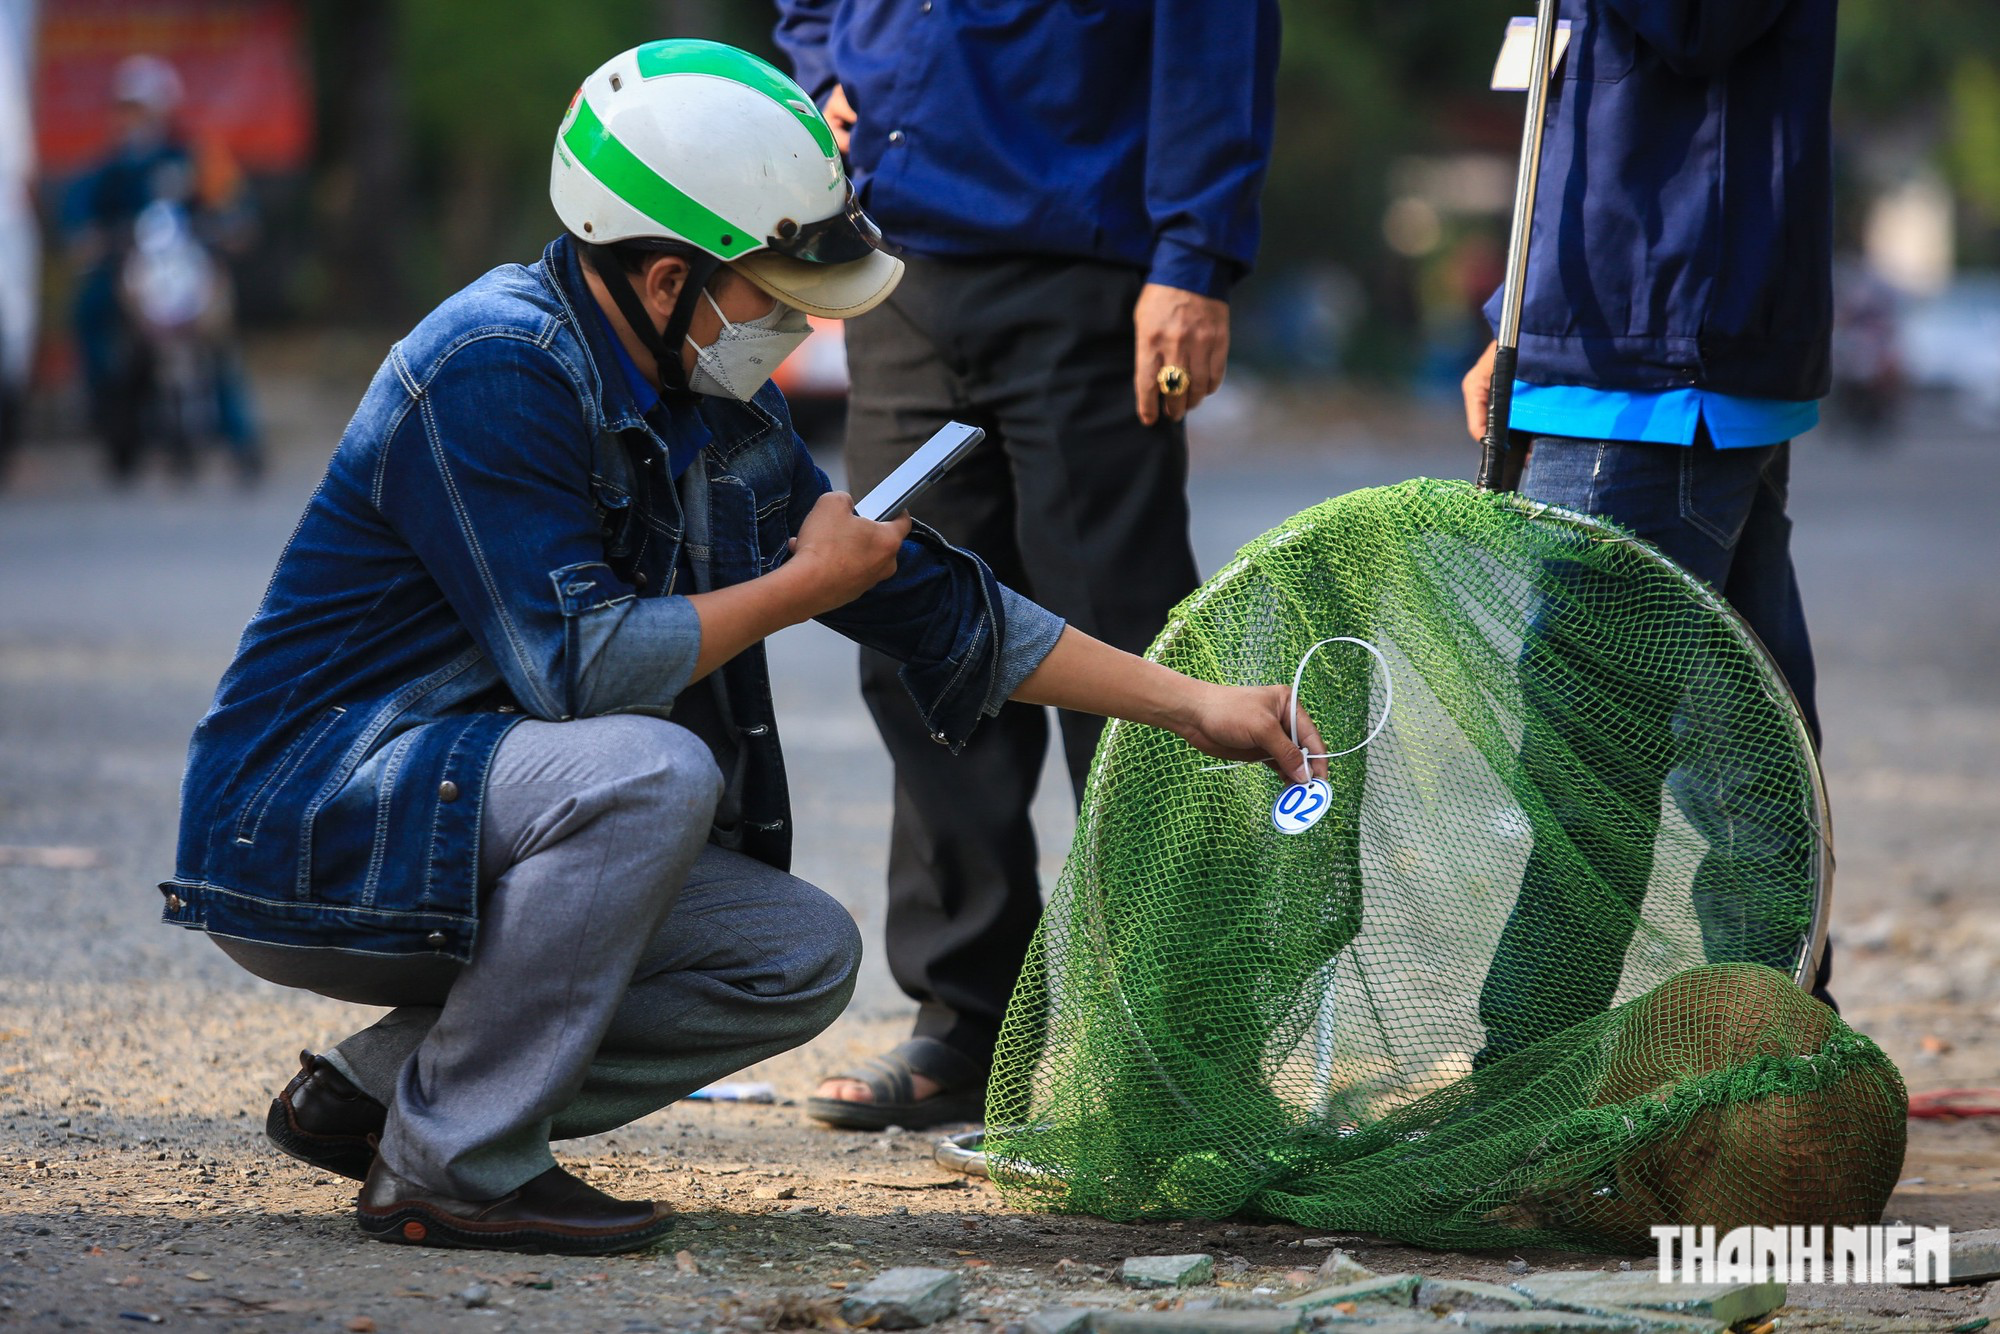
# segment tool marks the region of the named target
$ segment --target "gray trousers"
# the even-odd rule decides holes
[[[396,1008],[326,1054],[338,1070],[390,1110],[379,1150],[391,1170],[427,1188],[463,1200],[502,1196],[553,1165],[549,1141],[616,1129],[732,1072],[807,1041],[839,1015],[851,994],[861,946],[852,917],[821,890],[762,863],[706,843],[722,781],[706,745],[684,728],[653,718],[621,715],[564,723],[521,722],[496,753],[482,809],[480,921],[471,963],[216,940],[238,963],[268,980],[349,1001]]]

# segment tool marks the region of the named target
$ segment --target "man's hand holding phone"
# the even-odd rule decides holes
[[[908,535],[912,521],[907,513],[879,522],[859,517],[849,493],[836,491],[821,496],[790,543],[791,558],[782,569],[797,582],[804,620],[848,604],[894,573],[901,544]]]

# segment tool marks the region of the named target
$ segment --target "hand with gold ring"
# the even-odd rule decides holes
[[[1225,301],[1166,285],[1150,282],[1143,287],[1134,309],[1135,345],[1135,396],[1139,420],[1150,426],[1162,418],[1179,422],[1221,383],[1226,367],[1229,339],[1229,311]]]

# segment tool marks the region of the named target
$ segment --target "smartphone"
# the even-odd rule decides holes
[[[981,428],[952,421],[935,434],[856,504],[855,511],[861,517],[875,521],[883,521],[907,509],[922,492],[969,453],[985,438]]]

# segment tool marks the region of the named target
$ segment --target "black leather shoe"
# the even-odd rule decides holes
[[[300,1053],[301,1070],[272,1102],[266,1122],[266,1136],[283,1151],[314,1166],[358,1181],[366,1178],[375,1156],[374,1141],[384,1129],[387,1110],[340,1075],[324,1058],[304,1050]]]
[[[357,1199],[357,1219],[361,1230],[371,1238],[389,1242],[453,1248],[588,1255],[619,1253],[646,1247],[672,1228],[675,1216],[652,1201],[623,1202],[596,1190],[559,1167],[553,1167],[507,1195],[492,1200],[466,1201],[439,1195],[395,1174],[378,1156]]]

